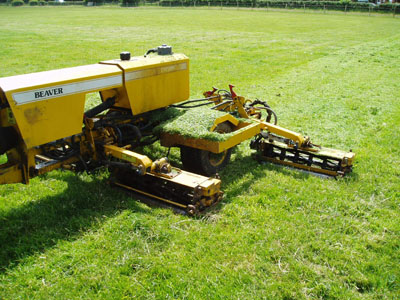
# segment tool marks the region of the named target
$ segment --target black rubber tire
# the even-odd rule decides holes
[[[183,146],[182,145],[180,151],[181,155],[181,159],[184,169],[191,172],[201,174],[207,176],[211,176],[222,170],[225,166],[229,163],[232,151],[232,148],[226,150],[219,154],[215,154],[209,151]],[[215,130],[220,133],[227,133],[232,131],[230,124],[225,122],[218,125]]]

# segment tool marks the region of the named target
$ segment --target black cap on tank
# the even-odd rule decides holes
[[[130,60],[131,57],[131,53],[129,52],[121,52],[120,54],[120,58],[122,61],[126,61]]]

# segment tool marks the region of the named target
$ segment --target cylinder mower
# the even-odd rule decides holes
[[[7,161],[0,165],[0,184],[19,183],[28,184],[30,179],[55,169],[62,168],[77,171],[89,171],[106,166],[110,171],[110,182],[114,185],[171,206],[189,214],[196,214],[204,211],[220,201],[223,194],[220,188],[221,182],[217,174],[229,161],[232,148],[245,140],[252,139],[250,146],[256,150],[258,159],[299,168],[332,176],[342,176],[351,171],[354,153],[324,148],[312,143],[308,137],[278,126],[275,112],[263,101],[246,99],[233,91],[233,85],[227,90],[214,89],[204,92],[204,98],[189,101],[189,59],[183,54],[174,54],[170,46],[163,45],[150,50],[143,56],[131,57],[129,52],[120,53],[120,58],[89,65],[15,76],[0,78],[0,155],[6,156]],[[174,109],[186,112],[201,106],[209,107],[216,114],[204,136],[191,136],[179,131],[155,130],[161,123],[168,124],[168,110]],[[139,153],[140,148],[158,141],[165,147],[180,147],[183,170],[170,165],[167,157],[152,160],[147,156]],[[86,94],[98,92],[101,100],[98,105],[85,111]],[[185,118],[183,112],[179,118]]]

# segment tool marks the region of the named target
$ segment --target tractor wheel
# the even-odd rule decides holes
[[[184,169],[191,172],[196,173],[202,174],[208,176],[214,175],[225,167],[229,162],[232,152],[232,148],[226,150],[218,154],[213,153],[209,151],[183,146],[181,148],[181,159]],[[232,131],[230,124],[225,122],[220,124],[216,127],[215,131],[221,133],[228,133]]]

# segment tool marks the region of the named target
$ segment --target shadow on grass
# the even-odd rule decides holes
[[[11,268],[18,264],[20,260],[36,252],[40,252],[55,245],[61,240],[73,240],[84,231],[98,227],[102,221],[122,210],[128,209],[141,213],[146,212],[145,208],[129,198],[123,193],[110,188],[105,180],[95,178],[89,182],[82,181],[76,174],[69,172],[52,173],[47,176],[59,180],[67,181],[68,186],[64,191],[57,195],[41,198],[37,201],[32,201],[27,204],[0,215],[0,272],[4,272],[7,268]]]
[[[59,194],[42,198],[38,201],[32,201],[25,205],[14,209],[0,215],[0,272],[13,267],[26,257],[35,253],[40,252],[55,245],[62,240],[73,240],[83,232],[89,229],[98,228],[103,220],[123,210],[129,209],[139,213],[147,213],[151,208],[147,209],[134,199],[124,192],[110,188],[105,179],[98,179],[95,175],[91,181],[84,181],[77,175],[71,172],[45,174],[43,181],[51,178],[67,182],[68,187]],[[307,180],[313,174],[294,171],[286,167],[268,163],[260,165],[252,156],[235,150],[234,159],[221,174],[223,184],[222,189],[227,189],[223,203],[230,203],[234,197],[246,193],[255,181],[266,176],[266,170],[272,170],[299,180]],[[219,210],[222,205],[218,205],[215,210]],[[355,180],[354,174],[349,180]],[[240,181],[240,185],[234,183]]]
[[[234,197],[244,194],[250,189],[252,184],[257,180],[266,176],[266,171],[273,171],[298,180],[308,180],[309,178],[318,177],[324,180],[343,180],[348,183],[350,183],[358,180],[358,174],[353,172],[347,175],[343,178],[337,178],[314,173],[292,167],[266,162],[260,162],[252,155],[244,154],[240,151],[236,150],[234,159],[221,174],[222,184],[223,184],[222,189],[223,189],[228,187],[228,191],[225,195],[223,202],[227,203],[231,202]],[[240,181],[240,184],[235,184],[233,183]]]

